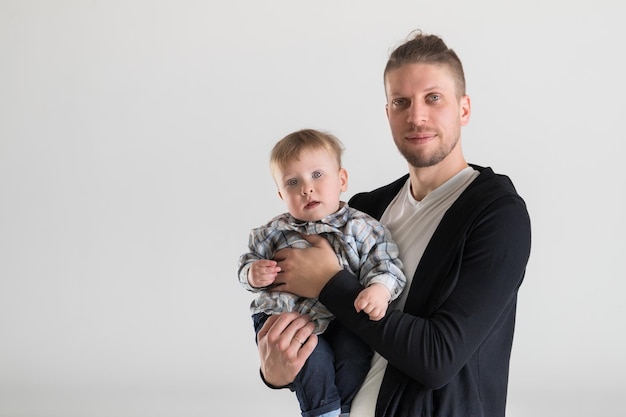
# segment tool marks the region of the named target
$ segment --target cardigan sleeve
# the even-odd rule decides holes
[[[530,222],[524,202],[519,197],[509,196],[496,200],[476,219],[461,242],[447,254],[441,254],[441,262],[449,262],[445,275],[437,278],[449,283],[436,308],[426,316],[422,317],[397,310],[389,311],[383,319],[377,322],[369,320],[365,313],[355,313],[352,303],[361,287],[349,272],[343,271],[334,276],[320,293],[319,300],[345,325],[351,329],[399,370],[429,388],[437,389],[452,379],[491,334],[499,331],[500,319],[515,306],[517,291],[523,279],[530,251]],[[413,299],[410,293],[405,310],[411,310],[410,304]]]

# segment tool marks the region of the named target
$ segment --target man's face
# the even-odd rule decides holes
[[[396,69],[390,70],[385,77],[385,86],[387,97],[386,111],[394,141],[400,152],[411,165],[417,168],[434,166],[446,158],[455,148],[460,138],[461,126],[468,124],[470,113],[470,102],[467,96],[457,97],[455,80],[448,68],[442,65],[422,64],[406,64]]]

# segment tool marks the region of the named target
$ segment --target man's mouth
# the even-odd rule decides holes
[[[436,137],[436,133],[421,133],[417,134],[415,133],[411,133],[406,136],[407,139],[411,142],[420,144],[421,143],[425,143],[431,140]]]

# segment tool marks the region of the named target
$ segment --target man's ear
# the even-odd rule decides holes
[[[461,126],[466,126],[469,122],[470,117],[471,113],[471,101],[469,96],[467,95],[466,95],[462,97],[461,101],[460,110],[461,108],[460,116]]]

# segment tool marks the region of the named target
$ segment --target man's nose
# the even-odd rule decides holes
[[[413,102],[408,110],[407,121],[412,124],[417,126],[424,123],[428,120],[428,109],[426,105],[419,105]]]

